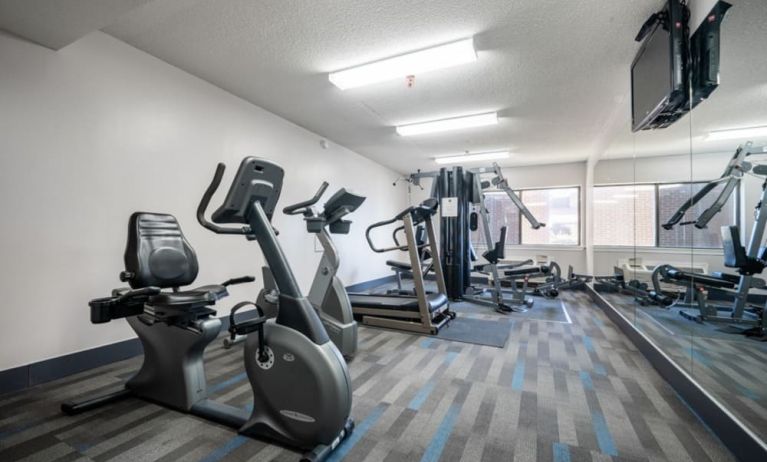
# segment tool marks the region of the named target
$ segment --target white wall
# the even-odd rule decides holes
[[[733,153],[716,153],[714,154],[697,154],[692,158],[688,155],[683,155],[614,159],[602,159],[596,164],[594,176],[596,185],[660,182],[704,181],[714,179],[720,176]]]
[[[666,182],[706,181],[718,178],[722,173],[733,153],[714,153],[706,154],[665,156],[630,159],[601,159],[596,166],[594,174],[596,185]],[[594,251],[594,273],[600,275],[612,274],[612,269],[619,259],[637,257],[647,261],[679,262],[688,264],[702,262],[707,263],[710,271],[724,271],[722,250],[708,249],[674,249],[618,248],[612,249],[596,247]],[[741,190],[741,194],[745,195],[745,201],[740,202],[746,207],[747,213],[740,215],[745,217],[745,227],[748,236],[753,220],[751,212],[758,199],[759,188],[754,185],[755,180],[748,178]]]
[[[124,321],[97,326],[90,324],[87,301],[121,285],[117,277],[122,265],[128,216],[138,210],[174,213],[201,259],[200,285],[246,274],[258,275],[259,284],[234,288],[231,297],[219,306],[220,314],[226,314],[233,303],[244,298],[254,299],[260,286],[260,268],[263,262],[258,246],[238,236],[217,236],[201,228],[195,221],[195,208],[219,161],[225,161],[229,168],[223,184],[227,186],[242,157],[257,154],[277,161],[287,170],[280,206],[309,198],[324,179],[331,183],[330,194],[338,187],[349,187],[367,196],[367,201],[353,216],[352,234],[336,238],[342,259],[341,278],[350,284],[391,274],[384,263],[386,256],[370,252],[362,234],[368,224],[396,213],[406,205],[406,193],[390,186],[397,174],[340,146],[320,147],[320,137],[104,34],[95,33],[57,52],[0,33],[0,205],[3,211],[0,278],[5,298],[1,308],[4,320],[0,335],[0,370],[132,337],[132,332]],[[278,212],[273,220],[303,290],[308,290],[319,257],[300,217],[287,217]],[[215,205],[223,199],[224,189],[212,200]]]

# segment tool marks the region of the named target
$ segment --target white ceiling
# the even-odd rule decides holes
[[[130,10],[152,0],[0,0],[0,28],[49,48],[57,50],[73,42],[91,32],[109,25],[118,17]]]
[[[508,148],[517,153],[508,165],[586,160],[619,103],[626,105],[628,67],[638,45],[632,39],[644,19],[661,5],[663,0],[635,0],[629,1],[579,0],[577,4],[558,0],[378,0],[374,1],[308,0],[257,1],[249,0],[157,0],[122,17],[104,30],[124,41],[315,132],[402,172],[435,168],[432,156]],[[479,62],[416,77],[415,88],[408,88],[402,80],[342,92],[328,82],[326,72],[474,35],[479,55]],[[499,126],[406,138],[395,135],[393,125],[494,110],[503,115]]]
[[[663,0],[581,0],[572,3],[555,0],[201,0],[0,0],[0,27],[55,49],[97,28],[285,118],[401,172],[436,168],[432,157],[464,152],[511,149],[515,156],[501,164],[509,166],[579,161],[604,150],[609,158],[688,153],[695,152],[730,151],[737,142],[705,143],[701,136],[713,129],[767,124],[767,60],[763,56],[767,38],[767,0],[730,0],[734,5],[723,25],[722,86],[705,102],[671,128],[633,135],[630,131],[629,67],[639,45],[632,39],[645,18],[663,4]],[[479,58],[476,63],[417,76],[414,88],[407,88],[404,80],[344,91],[329,84],[326,72],[474,35]],[[394,125],[497,110],[502,118],[498,126],[404,138],[395,134]]]

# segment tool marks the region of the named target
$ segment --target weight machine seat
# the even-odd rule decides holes
[[[687,282],[695,284],[700,284],[707,287],[714,288],[733,289],[738,282],[727,279],[723,279],[710,275],[685,272],[680,270],[671,270],[666,273],[667,278],[674,281]]]
[[[767,252],[765,249],[759,249],[759,258],[753,258],[748,255],[745,248],[741,243],[739,230],[738,226],[723,226],[721,229],[721,235],[723,244],[724,258],[724,263],[726,267],[737,268],[739,273],[745,275],[752,275],[760,273],[764,270],[765,266],[763,262],[763,258]]]
[[[418,298],[409,296],[390,296],[357,294],[350,294],[350,300],[353,307],[364,308],[385,309],[395,311],[400,311],[419,312]],[[429,312],[432,313],[444,307],[448,304],[448,299],[445,294],[437,293],[427,294],[426,298]]]
[[[498,270],[506,271],[534,264],[534,262],[531,258],[526,260],[522,261],[507,262],[507,263],[497,265]]]
[[[406,270],[408,271],[412,269],[412,266],[408,263],[391,260],[386,260],[386,264],[393,269],[402,270]]]
[[[740,277],[739,275],[721,272],[712,272],[711,275],[712,277],[732,282],[732,283],[736,284],[740,281]]]
[[[547,265],[542,265],[526,268],[520,268],[509,270],[504,270],[504,275],[513,277],[517,277],[529,275],[534,274],[547,274],[551,271]]]

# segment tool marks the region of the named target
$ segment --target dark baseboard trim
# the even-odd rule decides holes
[[[605,312],[609,319],[621,329],[660,374],[675,390],[697,416],[723,443],[739,460],[746,461],[767,460],[767,445],[682,369],[648,337],[640,331],[622,314],[588,284],[587,291],[596,305]]]
[[[59,379],[118,361],[128,359],[143,354],[143,350],[137,337],[111,344],[61,356],[6,370],[0,372],[0,395],[20,391],[44,383]],[[256,310],[248,310],[237,314],[237,322],[257,317]],[[222,324],[222,332],[229,328],[229,316],[220,317]]]
[[[385,284],[396,282],[396,275],[391,275],[383,277],[351,285],[346,287],[347,292],[361,292],[369,290],[379,286]]]

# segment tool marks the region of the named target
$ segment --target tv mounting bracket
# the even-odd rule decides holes
[[[663,10],[652,14],[644,23],[640,29],[635,39],[636,42],[641,42],[649,35],[653,28],[656,24],[660,24],[667,31],[669,27],[668,20],[669,22],[669,16],[667,10]]]

